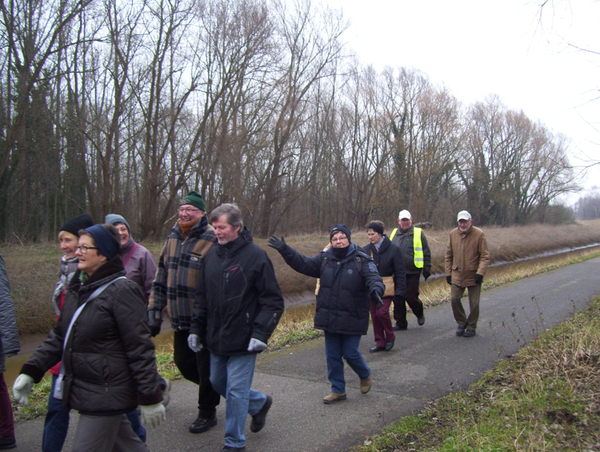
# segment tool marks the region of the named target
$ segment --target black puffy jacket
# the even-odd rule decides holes
[[[377,291],[381,296],[384,292],[384,285],[375,265],[371,259],[355,243],[350,243],[347,254],[340,259],[333,252],[333,247],[311,258],[302,255],[288,245],[280,253],[288,265],[300,273],[320,279],[320,288],[317,297],[317,303],[314,324],[315,328],[332,333],[354,335],[363,335],[367,333],[369,320],[370,306],[370,292]],[[362,268],[360,273],[356,261],[357,256],[362,260]]]
[[[162,393],[154,355],[155,350],[147,323],[146,304],[140,288],[135,282],[125,279],[115,281],[86,305],[76,320],[69,337],[66,349],[63,355],[63,342],[73,315],[79,306],[84,303],[97,288],[107,282],[125,274],[120,256],[116,256],[93,273],[83,285],[80,281],[80,269],[73,276],[66,294],[63,309],[56,325],[47,338],[23,366],[21,372],[33,377],[35,382],[39,382],[47,370],[62,360],[65,368],[63,404],[86,414],[101,415],[114,415],[131,411],[139,405],[151,405],[162,401]]]
[[[208,251],[198,283],[193,317],[190,330],[190,334],[198,334],[211,352],[220,355],[238,355],[256,353],[247,351],[250,340],[254,338],[267,343],[279,321],[284,309],[284,300],[274,272],[273,264],[265,251],[253,243],[249,230],[245,226],[237,239],[224,245],[215,245]]]

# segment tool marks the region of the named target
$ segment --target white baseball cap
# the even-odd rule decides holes
[[[398,218],[401,219],[411,219],[412,217],[412,216],[408,210],[403,210],[399,212],[399,214]]]
[[[460,211],[457,216],[457,221],[462,220],[466,220],[468,221],[472,219],[471,215],[468,211],[464,210],[462,211]]]

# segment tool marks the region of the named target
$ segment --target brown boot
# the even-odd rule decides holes
[[[364,394],[368,393],[371,387],[372,381],[371,375],[369,375],[369,377],[360,380],[360,389],[362,394]]]
[[[338,393],[332,392],[322,400],[326,404],[330,404],[338,401],[345,400],[346,400],[346,393]]]

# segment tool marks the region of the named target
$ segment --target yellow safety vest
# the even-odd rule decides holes
[[[422,241],[422,228],[413,227],[413,238],[414,260],[414,264],[416,268],[424,268],[424,257]],[[390,240],[393,240],[399,228],[395,228],[392,232],[390,236]]]

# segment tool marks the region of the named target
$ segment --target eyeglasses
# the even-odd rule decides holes
[[[93,247],[85,245],[79,245],[75,247],[76,252],[78,250],[79,250],[81,254],[85,254],[91,249],[98,249],[98,247]]]
[[[340,242],[348,240],[348,238],[346,237],[337,237],[332,239],[332,242]]]
[[[190,213],[199,211],[201,209],[185,208],[179,208],[179,213]]]

